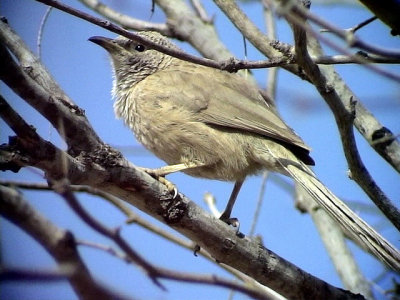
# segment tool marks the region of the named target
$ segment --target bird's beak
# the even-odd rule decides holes
[[[90,37],[88,40],[102,47],[110,53],[114,53],[118,51],[121,47],[116,43],[115,44],[114,40],[106,37],[98,36],[93,36],[94,37]]]

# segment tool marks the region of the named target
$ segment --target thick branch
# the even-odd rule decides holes
[[[13,130],[18,136],[18,137],[12,139],[11,151],[13,151],[10,156],[11,158],[15,159],[14,164],[21,166],[31,165],[51,173],[53,179],[68,177],[68,173],[77,174],[84,172],[84,165],[63,151],[59,149],[50,143],[42,139],[31,126],[26,123],[24,119],[15,112],[5,100],[4,98],[0,96],[0,116]],[[80,181],[77,177],[74,179]],[[19,159],[23,157],[23,161]],[[5,153],[8,150],[4,149]]]
[[[43,65],[41,64],[39,59],[35,56],[20,37],[10,28],[5,19],[0,20],[0,40],[10,51],[16,58],[18,60],[21,67],[27,75],[45,89],[48,93],[53,95],[56,99],[60,98],[72,105],[73,105],[73,101],[67,96]]]
[[[74,105],[59,94],[52,94],[46,91],[41,84],[38,83],[26,74],[26,73],[20,66],[16,64],[8,51],[3,44],[0,44],[0,79],[3,81],[21,97],[42,114],[57,130],[67,143],[70,151],[74,154],[78,154],[83,150],[89,151],[94,149],[99,146],[100,141],[99,137],[95,134],[84,114],[83,110]],[[46,80],[47,77],[43,77],[42,80]],[[78,131],[80,134],[76,134]]]

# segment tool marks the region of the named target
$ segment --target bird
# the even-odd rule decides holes
[[[168,165],[155,170],[154,174],[161,176],[180,171],[192,176],[210,179],[235,182],[231,195],[220,219],[231,225],[238,225],[237,219],[230,216],[238,194],[246,177],[267,170],[280,173],[293,178],[343,228],[345,232],[363,248],[374,255],[394,270],[400,271],[400,252],[352,211],[323,184],[317,178],[309,166],[316,164],[309,154],[311,150],[295,132],[281,119],[271,101],[257,86],[237,74],[193,63],[179,59],[156,50],[151,46],[120,36],[113,39],[100,36],[93,36],[88,40],[106,49],[111,59],[114,78],[112,92],[114,100],[114,113],[133,131],[138,141]],[[161,34],[153,31],[143,31],[135,34],[149,41],[168,48],[179,50],[177,46]]]

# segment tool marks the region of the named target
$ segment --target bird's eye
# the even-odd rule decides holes
[[[140,44],[139,44],[135,46],[135,50],[139,52],[143,52],[145,50],[145,46],[144,46]]]

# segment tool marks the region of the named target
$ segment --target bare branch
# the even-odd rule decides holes
[[[167,23],[175,34],[178,39],[186,41],[196,49],[203,56],[210,59],[222,61],[231,58],[233,55],[222,43],[218,37],[214,26],[210,26],[210,23],[206,22],[193,11],[186,1],[176,0],[156,0],[157,5],[163,10],[167,17]]]
[[[121,237],[119,229],[114,229],[108,228],[100,222],[91,216],[80,204],[73,193],[70,190],[68,181],[66,179],[55,182],[52,182],[54,190],[60,194],[67,202],[75,212],[79,215],[81,219],[85,221],[88,225],[101,234],[113,240],[128,256],[131,260],[144,269],[155,284],[160,288],[165,289],[163,285],[157,280],[157,273],[156,269],[152,264],[148,262],[140,255]]]
[[[48,7],[48,8],[43,16],[39,28],[37,40],[37,55],[40,60],[41,57],[41,46],[43,33],[45,25],[50,14],[52,9],[52,7]]]
[[[334,265],[337,273],[346,288],[353,292],[362,294],[368,299],[373,299],[372,293],[368,283],[361,273],[350,250],[346,244],[344,234],[337,223],[320,207],[315,202],[301,186],[296,185],[296,205],[301,211],[305,211],[309,213],[316,227],[320,234],[321,238]]]
[[[106,227],[101,223],[92,217],[79,203],[72,192],[69,190],[68,183],[60,181],[57,181],[54,186],[55,190],[60,193],[77,214],[89,225],[95,230],[111,239],[126,253],[130,260],[131,260],[143,268],[156,285],[164,289],[158,280],[162,278],[167,279],[193,283],[200,283],[220,286],[236,290],[246,294],[256,299],[271,299],[262,293],[257,289],[245,286],[232,281],[228,280],[212,275],[197,275],[169,270],[161,267],[157,267],[147,261],[142,257],[123,239],[119,233],[119,229],[115,230]]]
[[[116,207],[129,218],[127,222],[131,222],[136,216],[130,208],[124,203],[119,199],[110,194],[104,192],[98,189],[89,186],[79,185],[70,185],[70,189],[75,192],[82,192],[98,196],[108,201]],[[41,183],[23,182],[4,180],[0,179],[0,184],[5,186],[22,188],[23,189],[37,190],[54,191],[47,183]]]
[[[240,9],[234,1],[213,0],[214,2],[227,16],[237,28],[254,46],[256,48],[267,57],[273,60],[277,57],[281,57],[283,55],[275,49],[272,45],[274,41],[270,39],[259,30],[248,18]],[[297,66],[281,66],[291,72],[298,75],[299,73]]]
[[[76,248],[76,244],[73,235],[69,232],[58,228],[33,208],[21,197],[23,196],[15,190],[0,185],[0,213],[6,218],[18,226],[30,235],[50,253],[56,260],[60,266],[65,266],[74,271],[69,276],[69,280],[74,290],[81,299],[95,300],[100,298],[107,299],[127,299],[107,289],[103,286],[97,283],[92,277]]]
[[[168,36],[173,37],[173,34],[167,24],[162,24],[154,23],[136,19],[129,16],[116,11],[110,7],[101,2],[97,0],[78,0],[83,4],[97,13],[127,29],[131,29],[139,31],[156,31],[164,35]]]
[[[334,42],[324,36],[320,34],[310,26],[307,24],[300,25],[302,24],[297,19],[297,18],[292,18],[292,22],[296,23],[300,26],[303,26],[306,31],[313,36],[333,49],[339,52],[348,56],[352,56],[351,52],[346,48],[339,46]],[[358,56],[353,56],[353,59],[358,60],[358,63],[362,66],[375,72],[376,73],[394,81],[400,82],[400,77],[399,75],[381,68],[372,64],[368,64],[368,60],[364,60],[363,54]],[[393,58],[397,60],[399,58],[388,56],[383,56],[390,59]],[[384,55],[379,54],[380,57]]]
[[[0,19],[0,40],[10,51],[16,58],[19,62],[21,67],[26,73],[26,74],[44,88],[48,93],[53,94],[55,98],[61,98],[68,103],[73,104],[72,100],[68,98],[68,97],[59,86],[57,83],[47,71],[40,62],[38,58],[34,55],[26,45],[22,39],[11,29],[4,19]]]
[[[276,31],[276,24],[274,15],[272,10],[270,6],[266,1],[263,1],[264,15],[266,25],[267,35],[269,39],[273,40],[277,40]],[[272,99],[276,99],[277,79],[278,72],[278,68],[273,68],[268,71],[267,79],[266,90],[269,94]]]
[[[377,17],[372,17],[356,25],[351,28],[345,30],[352,32],[353,34],[358,30],[364,27],[377,19]]]
[[[4,81],[9,87],[43,115],[47,119],[49,120],[68,144],[70,152],[77,154],[84,150],[88,151],[97,148],[100,143],[100,139],[94,132],[88,121],[84,115],[84,111],[72,104],[70,100],[63,95],[49,92],[39,83],[28,76],[21,66],[17,65],[4,45],[0,43],[0,54],[1,58],[0,65],[0,79]],[[7,31],[6,25],[0,21],[0,32],[3,33]],[[1,41],[7,45],[12,42],[7,39]],[[36,74],[36,64],[29,69],[34,69]],[[46,81],[50,76],[42,78]],[[75,132],[80,132],[79,136]]]
[[[349,88],[340,76],[335,71],[331,66],[320,66],[321,70],[329,81],[330,86],[341,94],[341,100],[348,113],[352,113],[349,108],[354,106],[355,112],[354,124],[361,135],[365,138],[375,151],[381,155],[396,171],[400,173],[400,146],[399,142],[395,140],[394,135],[375,118],[362,104],[354,93]],[[318,39],[330,44],[331,46],[335,45],[321,35],[317,35],[315,31],[301,22],[297,26],[302,26],[310,34]],[[383,137],[387,138],[387,142],[375,144],[374,141]],[[281,13],[286,13],[289,18],[290,16],[290,12],[286,10],[282,10]],[[292,16],[292,21],[299,23],[299,20]],[[273,3],[269,0],[265,0],[272,5]],[[350,103],[355,101],[355,105]]]
[[[370,63],[389,64],[399,64],[400,60],[391,58],[383,57],[363,52],[357,52],[356,54],[346,55],[323,56],[311,57],[315,64],[321,64],[327,65],[338,64],[361,64],[359,63],[366,64]]]
[[[350,114],[345,108],[338,92],[328,83],[325,75],[311,59],[308,52],[307,45],[307,37],[306,32],[302,26],[298,25],[299,18],[295,24],[293,21],[295,19],[297,10],[293,10],[285,16],[291,24],[293,28],[295,41],[296,57],[299,63],[310,78],[312,82],[331,109],[335,117],[339,129],[346,158],[353,178],[364,191],[375,203],[398,230],[400,230],[400,212],[391,202],[375,182],[364,165],[359,155],[354,137],[353,128],[353,121],[355,112],[354,105],[350,108]]]
[[[334,34],[342,39],[347,42],[350,47],[354,47],[359,48],[371,53],[385,57],[400,59],[400,52],[396,50],[387,49],[375,46],[367,43],[360,39],[355,35],[352,32],[338,28],[330,23],[326,21],[311,13],[305,9],[295,4],[298,15],[309,20],[322,27],[327,29]],[[284,10],[289,8],[283,8]]]
[[[258,199],[257,201],[255,210],[254,215],[252,219],[252,223],[249,231],[249,235],[252,236],[254,235],[255,229],[258,222],[260,211],[261,213],[261,209],[263,201],[265,198],[265,193],[266,185],[269,173],[268,171],[264,171],[263,174],[262,178],[262,182],[260,188]]]
[[[197,15],[203,22],[211,24],[213,23],[213,21],[212,19],[208,17],[207,13],[202,4],[199,0],[191,0],[190,2],[195,11]]]
[[[73,275],[74,270],[68,265],[62,266],[58,269],[47,270],[43,269],[39,270],[4,267],[0,267],[0,281],[38,281],[57,281],[64,280]]]

